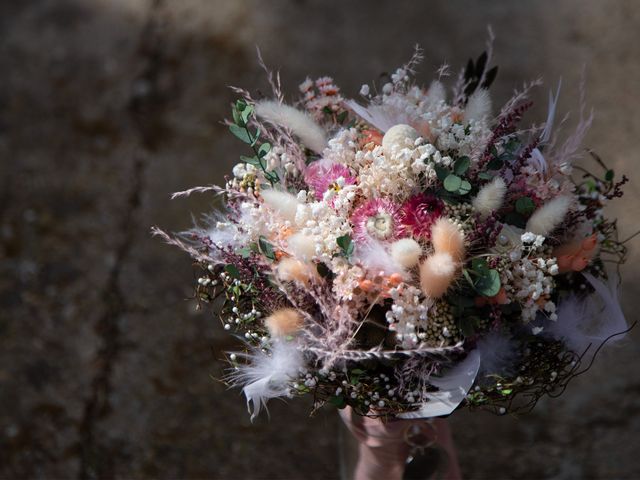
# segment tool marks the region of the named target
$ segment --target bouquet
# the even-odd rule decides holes
[[[562,394],[570,379],[586,370],[605,341],[617,340],[628,328],[617,298],[618,276],[604,265],[618,265],[625,260],[625,243],[618,240],[616,222],[605,217],[602,209],[611,200],[621,196],[626,177],[619,178],[591,151],[597,173],[573,166],[592,118],[582,100],[575,128],[567,131],[567,119],[556,121],[556,106],[561,86],[549,95],[547,120],[539,126],[520,128],[519,123],[532,104],[529,93],[539,82],[526,83],[500,110],[493,107],[489,89],[497,74],[490,50],[468,64],[451,83],[445,66],[426,88],[412,79],[423,54],[418,48],[410,61],[376,84],[363,84],[357,100],[347,99],[329,76],[302,82],[298,99],[285,103],[278,76],[267,71],[274,98],[256,99],[240,88],[227,127],[247,149],[222,186],[197,187],[173,196],[210,191],[221,197],[224,204],[191,230],[175,236],[153,230],[191,255],[199,271],[194,297],[217,308],[225,329],[240,337],[242,348],[228,355],[230,369],[226,381],[243,389],[251,416],[255,418],[270,398],[311,396],[314,410],[329,404],[369,417],[424,418],[450,415],[457,408],[486,408],[500,414],[529,411],[541,396]]]

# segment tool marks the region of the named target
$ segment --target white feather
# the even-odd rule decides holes
[[[492,212],[496,211],[502,206],[507,189],[507,187],[504,181],[500,176],[495,176],[492,181],[481,188],[472,203],[476,211],[484,218],[488,217]]]
[[[236,370],[229,376],[234,385],[243,385],[243,392],[247,400],[247,407],[251,417],[251,421],[255,419],[264,406],[265,410],[268,399],[289,395],[290,388],[289,383],[297,377],[303,364],[303,357],[296,343],[283,340],[276,340],[273,345],[270,354],[265,353],[260,349],[255,349],[252,353],[244,354],[237,353],[236,355],[245,357],[249,362],[244,365],[239,365]]]
[[[527,231],[538,235],[547,236],[556,228],[560,225],[569,210],[571,203],[571,199],[567,196],[559,196],[551,200],[535,211],[528,221],[526,227]]]
[[[325,131],[309,116],[305,113],[293,107],[271,100],[265,100],[255,103],[255,111],[258,116],[276,125],[287,128],[303,142],[305,146],[317,153],[321,153],[327,145]]]
[[[478,340],[477,345],[481,360],[480,369],[480,373],[485,375],[490,374],[501,374],[510,373],[514,366],[517,355],[517,347],[511,339],[497,332],[491,332]]]
[[[406,116],[401,118],[386,111],[384,107],[380,105],[372,105],[365,107],[352,100],[347,100],[343,103],[349,108],[358,116],[379,130],[384,133],[393,126],[400,123],[406,123]]]
[[[280,214],[284,219],[294,222],[295,220],[296,214],[299,203],[296,196],[287,192],[271,189],[261,190],[260,194],[265,204]]]
[[[402,265],[392,257],[383,244],[374,240],[369,240],[366,244],[358,245],[355,251],[354,259],[369,271],[377,273],[382,272],[387,275],[397,273],[404,276],[406,273]]]
[[[591,345],[587,355],[590,356],[594,354],[597,347],[614,334],[615,336],[608,341],[613,342],[623,339],[625,335],[616,335],[626,331],[628,327],[624,314],[619,303],[617,289],[617,275],[611,272],[607,273],[609,277],[608,286],[589,273],[581,272],[586,280],[593,286],[595,293],[588,297],[582,298],[572,295],[560,302],[558,306],[558,320],[550,323],[544,330],[556,338],[563,340],[569,348],[577,353],[582,354]]]
[[[479,89],[469,97],[465,110],[463,118],[465,123],[469,123],[471,121],[480,121],[487,117],[491,114],[491,107],[492,105],[490,96],[488,90],[484,89]]]

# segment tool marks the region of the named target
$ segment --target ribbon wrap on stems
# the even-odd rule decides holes
[[[446,420],[438,418],[433,419],[388,419],[365,417],[356,414],[349,406],[340,411],[340,416],[350,431],[358,441],[359,458],[353,475],[353,480],[402,480],[408,459],[418,451],[436,446],[443,450],[447,457],[446,470],[440,478],[451,480],[457,480],[461,478],[455,450],[449,426]]]

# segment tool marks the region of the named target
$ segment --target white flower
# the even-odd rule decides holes
[[[363,96],[368,96],[370,92],[370,88],[369,85],[365,84],[364,83],[361,87],[359,94]]]

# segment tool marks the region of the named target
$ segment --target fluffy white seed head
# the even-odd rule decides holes
[[[392,259],[406,268],[411,268],[418,264],[422,251],[420,244],[411,238],[406,238],[395,241],[391,246],[390,251]]]
[[[463,119],[465,124],[471,121],[479,121],[491,114],[491,99],[488,90],[484,89],[477,89],[469,98],[464,113]]]
[[[481,188],[472,203],[475,210],[480,214],[483,219],[490,215],[494,211],[498,210],[502,206],[507,189],[507,187],[504,181],[500,176],[495,176],[492,181]]]
[[[383,137],[382,142],[382,146],[384,154],[387,159],[391,158],[396,151],[402,148],[413,146],[414,142],[419,136],[417,130],[410,126],[405,124],[398,124],[390,128]]]
[[[452,256],[448,253],[438,253],[436,252],[425,259],[420,266],[420,281],[422,290],[427,297],[434,298],[439,298],[448,290],[456,276],[457,265]]]
[[[270,208],[279,214],[285,219],[294,222],[299,203],[296,197],[290,193],[271,189],[270,189],[260,191],[260,194],[265,204]]]
[[[267,121],[279,126],[287,128],[303,142],[305,146],[317,153],[321,153],[327,145],[325,131],[309,116],[305,113],[293,107],[271,100],[266,100],[255,103],[255,113],[260,117]]]
[[[534,233],[537,235],[547,236],[556,228],[560,225],[569,210],[571,203],[571,199],[567,196],[559,196],[551,200],[535,211],[528,221],[526,227],[526,231]]]

